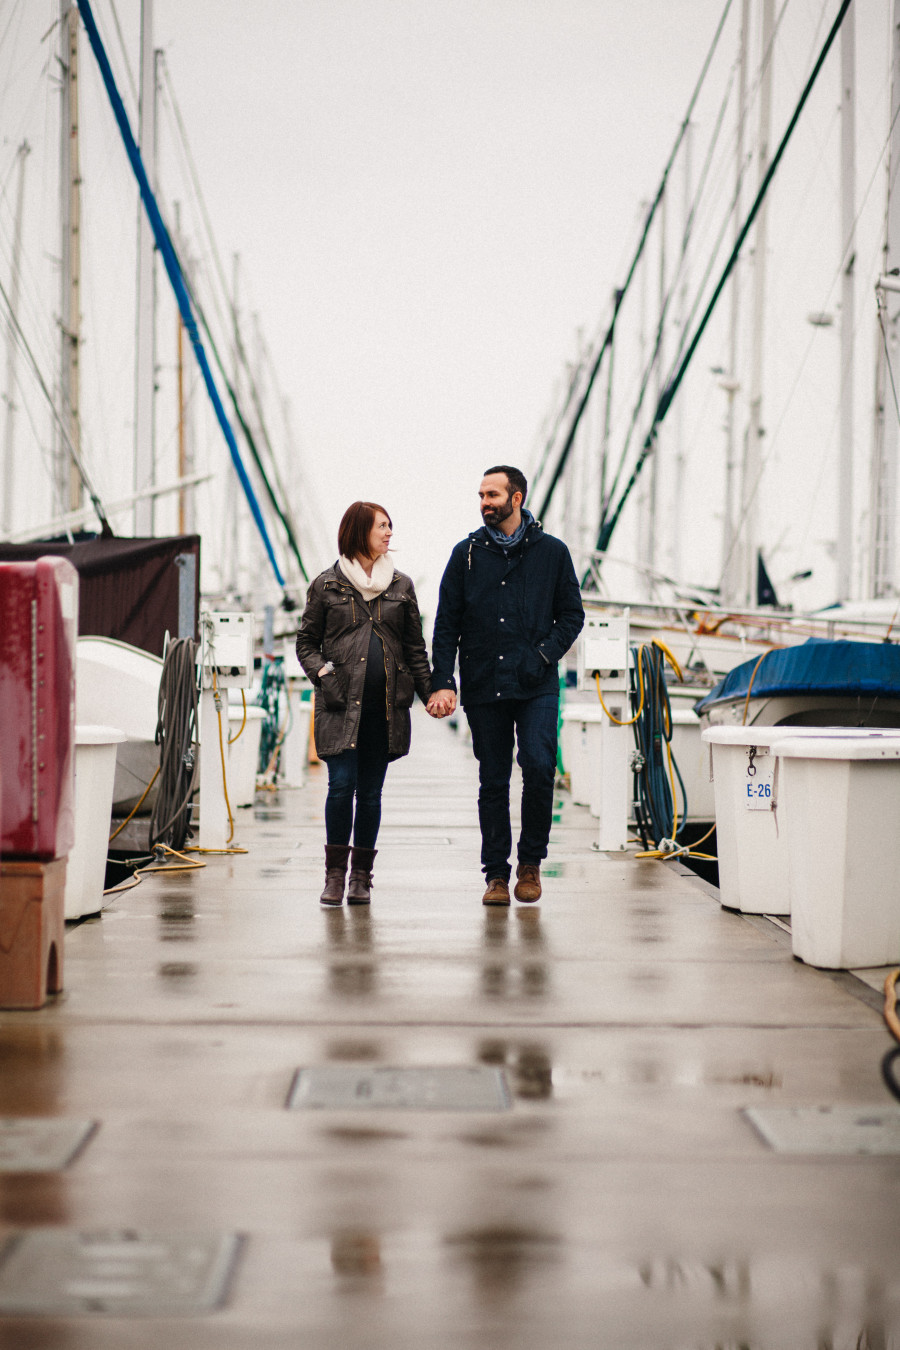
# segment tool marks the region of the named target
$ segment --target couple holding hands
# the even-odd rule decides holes
[[[394,568],[388,556],[393,525],[386,511],[376,503],[356,501],[345,512],[338,531],[339,560],[311,583],[296,642],[298,659],[315,687],[314,729],[317,755],[327,764],[329,781],[326,803],[326,882],[321,904],[342,905],[349,866],[348,904],[369,904],[381,809],[381,794],[389,762],[410,752],[410,709],[417,693],[436,719],[456,711],[455,665],[459,655],[460,693],[479,766],[479,816],[485,905],[509,905],[512,844],[509,797],[514,744],[523,777],[521,828],[517,852],[516,900],[532,903],[541,897],[540,863],[547,856],[557,758],[558,662],[576,640],[585,620],[579,585],[566,544],[545,532],[524,505],[528,486],[520,470],[504,465],[487,470],[478,491],[483,525],[454,547],[442,578],[429,665],[413,582]]]

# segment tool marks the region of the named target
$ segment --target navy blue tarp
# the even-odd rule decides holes
[[[754,697],[794,694],[816,694],[888,696],[900,697],[900,646],[894,644],[810,639],[803,644],[767,652],[753,675],[758,659],[749,660],[732,669],[711,692],[693,706],[698,713],[721,701],[745,697],[752,677],[752,693]]]

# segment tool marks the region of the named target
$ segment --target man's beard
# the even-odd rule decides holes
[[[483,519],[486,524],[497,525],[504,520],[508,519],[512,514],[514,509],[511,501],[512,493],[509,493],[506,503],[502,506],[498,507],[489,507],[482,510]]]

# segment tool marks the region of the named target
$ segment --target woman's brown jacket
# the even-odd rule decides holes
[[[383,642],[387,682],[386,703],[389,756],[393,760],[409,753],[411,734],[410,710],[416,693],[426,703],[431,693],[430,670],[413,583],[407,575],[395,571],[387,590],[367,604],[336,564],[311,582],[296,641],[297,658],[315,687],[314,722],[316,752],[321,757],[333,756],[356,746],[372,625]],[[318,672],[330,660],[335,672],[319,678]]]

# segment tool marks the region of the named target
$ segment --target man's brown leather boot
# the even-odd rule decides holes
[[[508,884],[504,878],[496,877],[489,880],[487,888],[483,896],[483,905],[503,905],[508,906],[510,902],[510,896]]]
[[[350,846],[329,845],[325,844],[326,866],[326,881],[325,888],[320,897],[320,904],[334,906],[342,905],[345,881],[350,851]]]
[[[371,887],[373,883],[372,868],[378,850],[353,846],[350,864],[350,874],[347,895],[348,904],[368,904],[371,900]]]
[[[542,891],[540,873],[540,866],[536,864],[519,864],[517,868],[517,880],[514,890],[515,898],[521,902],[533,902],[541,899]]]

